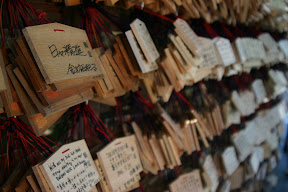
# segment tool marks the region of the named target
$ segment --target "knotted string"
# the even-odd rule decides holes
[[[14,151],[16,150],[18,154],[18,157],[22,164],[23,168],[27,168],[32,165],[36,164],[40,157],[41,156],[47,157],[53,153],[54,149],[49,145],[51,144],[55,145],[59,147],[57,144],[45,136],[37,137],[35,135],[32,128],[17,118],[11,117],[6,120],[6,121],[0,128],[2,130],[6,131],[7,140],[6,151],[6,157],[4,165],[4,173],[7,168],[9,172],[10,160],[13,156]]]
[[[20,34],[18,30],[28,26],[32,26],[37,24],[41,24],[50,23],[50,22],[46,17],[46,12],[42,11],[42,12],[37,11],[27,0],[2,0],[1,2],[0,13],[0,27],[2,42],[2,48],[4,47],[7,40],[9,36],[14,37],[20,36]],[[4,29],[7,28],[8,32],[5,36]],[[4,20],[6,16],[8,22],[3,22],[3,18]]]

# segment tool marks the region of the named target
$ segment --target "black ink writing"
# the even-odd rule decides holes
[[[134,141],[131,136],[131,138],[124,138],[118,141],[115,141],[111,144],[99,154],[105,161],[103,166],[106,170],[107,174],[106,178],[110,187],[115,191],[125,191],[135,183],[141,179],[136,176],[142,171],[142,167]],[[135,157],[136,154],[136,159]]]
[[[81,64],[75,65],[69,64],[67,74],[71,73],[74,74],[86,72],[93,71],[97,71],[97,69],[96,64]]]
[[[90,51],[88,51],[89,58],[90,57],[92,57],[92,55]]]
[[[86,192],[88,191],[99,182],[99,178],[96,170],[90,169],[92,168],[92,164],[89,159],[89,155],[87,151],[83,151],[79,146],[73,150],[67,151],[63,157],[58,159],[54,164],[54,162],[48,163],[48,170],[52,178],[55,188],[64,192],[75,191],[82,192]]]
[[[87,42],[83,42],[85,48],[88,48],[88,46]]]
[[[55,44],[49,46],[48,47],[53,58],[59,57],[72,56],[87,56],[87,54],[84,54],[79,45],[75,45],[73,46],[69,44],[62,46],[63,50],[59,50]]]

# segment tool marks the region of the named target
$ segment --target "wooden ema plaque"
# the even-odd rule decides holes
[[[92,158],[86,143],[85,140],[81,140],[68,144],[64,145],[59,149],[49,158],[41,165],[39,166],[51,190],[59,192],[78,191],[87,192],[94,188],[94,191],[96,191],[95,185],[100,181],[100,177],[94,162]]]
[[[195,170],[191,172],[183,175],[182,175],[169,185],[170,191],[173,192],[194,192],[202,192],[203,190],[202,184],[200,176],[200,172],[199,170]]]
[[[29,184],[33,190],[35,192],[39,192],[41,191],[40,188],[39,184],[38,184],[35,176],[33,172],[32,172],[26,176],[26,179]]]
[[[284,40],[280,40],[278,43],[278,47],[279,45],[280,49],[284,54],[287,59],[288,57],[288,40],[286,39],[282,39]]]
[[[231,146],[232,147],[227,147],[224,151],[221,156],[222,157],[222,161],[226,171],[226,174],[229,176],[238,168],[239,164],[236,153],[235,148]]]
[[[246,91],[241,91],[239,94],[237,91],[233,91],[232,93],[232,97],[231,99],[233,103],[238,110],[241,114],[242,116],[246,116],[250,115],[255,112],[256,106],[255,100],[255,96],[253,92],[248,90],[244,90]]]
[[[207,156],[204,162],[202,168],[203,166],[203,169],[208,176],[209,180],[211,184],[211,186],[210,186],[212,191],[216,191],[217,187],[219,183],[218,177],[218,173],[217,173],[215,165],[211,156],[210,154],[209,156]]]
[[[243,62],[249,59],[264,59],[266,54],[265,52],[263,43],[260,40],[251,38],[237,38],[235,42],[239,54],[242,62]]]
[[[228,66],[236,62],[236,60],[231,44],[229,40],[221,37],[217,37],[213,39],[213,41],[218,51],[219,55],[222,60],[224,66]]]
[[[99,183],[100,185],[100,189],[101,187],[102,192],[110,192],[109,187],[105,178],[104,173],[101,167],[100,163],[98,159],[96,159],[95,162],[97,169],[101,177],[101,179]],[[130,187],[127,191],[131,191],[137,188],[139,188],[139,184],[137,181],[135,184]],[[135,177],[136,180],[140,180],[141,178],[139,174]]]
[[[267,96],[267,93],[262,79],[256,79],[256,81],[255,79],[251,85],[251,87],[255,95],[256,101],[257,104],[261,104]]]
[[[198,37],[185,20],[179,18],[174,22],[174,26],[177,28],[175,30],[176,32],[181,38],[185,43],[186,45],[195,56],[200,56],[198,55],[202,48],[202,43]]]
[[[11,85],[11,83],[9,83],[8,76],[5,67],[9,64],[6,55],[7,55],[6,50],[7,49],[1,49],[0,54],[0,61],[1,75],[0,80],[1,86],[0,90],[4,93],[4,91],[7,98],[7,102],[14,102],[14,98],[12,96],[12,92],[10,87]],[[2,99],[4,100],[3,97]],[[7,108],[6,109],[7,111]]]
[[[236,190],[241,188],[244,178],[245,169],[244,166],[239,166],[230,177],[229,180],[231,183],[230,190]]]
[[[15,191],[18,192],[34,192],[34,191],[30,184],[29,183],[26,178],[26,173],[21,179],[17,186],[15,187]]]
[[[125,34],[129,43],[129,44],[131,47],[134,55],[138,63],[142,73],[147,73],[155,70],[158,69],[158,66],[156,62],[149,62],[142,51],[142,48],[137,41],[137,40],[132,31],[133,30],[128,30],[130,31],[125,32]]]
[[[141,48],[144,53],[145,56],[149,63],[155,62],[160,56],[160,55],[153,41],[145,24],[145,23],[138,19],[135,19],[130,25],[131,28],[136,38],[138,43],[139,43]]]
[[[251,168],[253,172],[253,174],[257,174],[257,172],[258,172],[261,161],[260,160],[258,157],[257,151],[253,152],[249,159],[249,163]]]
[[[211,39],[203,37],[199,37],[199,38],[201,41],[203,46],[201,51],[200,54],[202,58],[203,56],[204,61],[205,62],[201,63],[201,67],[214,67],[214,66],[222,64],[222,61],[218,53],[214,44]]]
[[[278,52],[279,51],[278,49],[278,45],[277,43],[269,33],[263,33],[259,35],[258,38],[259,40],[263,42],[265,48],[269,51],[274,51]]]
[[[64,0],[66,6],[73,6],[80,5],[81,4],[81,0]]]
[[[40,136],[50,127],[69,109],[64,109],[66,110],[61,111],[45,117],[40,113],[33,115],[27,115],[27,118],[32,127],[34,132],[36,136]]]
[[[23,28],[23,33],[41,72],[47,84],[77,78],[91,76],[100,76],[102,73],[96,59],[92,53],[92,49],[85,31],[84,30],[56,23],[47,24]]]
[[[244,161],[250,154],[252,149],[252,146],[249,141],[246,135],[246,133],[243,129],[243,131],[241,131],[236,135],[231,138],[234,145],[238,153],[238,158],[240,162]]]
[[[231,183],[229,180],[225,180],[220,186],[217,191],[222,192],[229,192],[230,191]]]
[[[121,138],[115,140],[99,152],[97,154],[106,180],[111,191],[116,192],[121,192],[126,191],[133,185],[141,179],[137,175],[143,170],[136,144],[136,139],[134,135]]]
[[[244,131],[245,131],[245,136],[246,136],[248,141],[251,146],[255,146],[254,145],[256,142],[256,136],[258,133],[256,131],[255,125],[255,121],[253,120],[251,121],[247,121],[246,124]]]
[[[6,90],[7,89],[6,86],[4,78],[4,75],[0,66],[0,91]]]

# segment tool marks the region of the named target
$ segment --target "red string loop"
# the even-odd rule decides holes
[[[46,12],[42,11],[38,16],[39,21],[40,20],[44,18],[42,17],[46,17]]]

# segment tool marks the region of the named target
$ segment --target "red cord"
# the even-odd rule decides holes
[[[263,31],[258,30],[260,29],[249,28],[250,31],[255,37],[263,33],[261,32]]]
[[[227,86],[221,81],[217,81],[221,86],[223,88],[227,91],[226,92],[230,94],[231,93]]]
[[[142,9],[139,5],[134,6],[138,9],[140,9],[145,12],[155,16],[164,20],[168,21],[172,23],[174,23],[174,20],[171,19],[165,16],[158,13],[152,11],[145,8]]]
[[[231,128],[233,132],[234,133],[238,133],[238,130],[236,126],[234,125],[232,125]]]
[[[244,36],[240,29],[236,26],[235,27],[234,26],[237,37],[243,37]]]
[[[108,132],[110,136],[109,141],[111,141],[110,137],[111,138],[113,139],[115,138],[111,131],[110,130],[103,122],[92,108],[90,105],[87,105],[87,106],[90,111],[94,116],[93,116],[96,121],[100,126],[100,127],[104,127],[107,132]]]
[[[233,76],[232,77],[240,90],[243,90],[245,88],[241,82],[239,81],[239,77]]]
[[[222,28],[229,40],[230,39],[232,41],[234,41],[236,38],[232,32],[226,27],[224,23],[221,23]]]
[[[136,91],[137,95],[138,93],[139,98],[137,98],[138,100],[145,104],[151,109],[153,109],[154,108],[152,104],[150,104],[152,103],[148,101],[140,92],[141,91]]]
[[[210,36],[212,38],[219,37],[219,35],[217,33],[208,23],[204,22],[203,21],[203,25]]]
[[[175,91],[178,96],[179,96],[181,100],[185,102],[191,109],[192,111],[194,109],[193,105],[179,92],[177,92]]]

